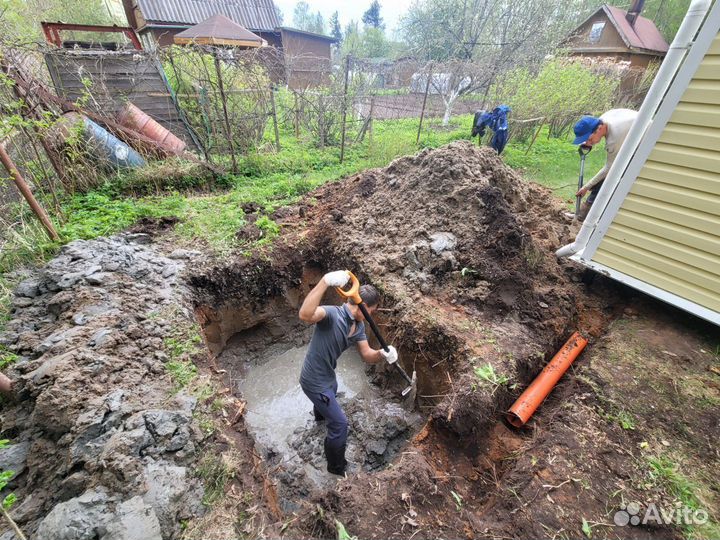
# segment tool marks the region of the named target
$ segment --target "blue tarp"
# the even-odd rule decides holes
[[[500,105],[491,112],[483,111],[479,111],[475,113],[472,136],[480,135],[480,137],[484,136],[486,127],[489,127],[494,133],[491,144],[498,154],[502,153],[508,141],[508,124],[507,115],[511,112],[511,108],[506,105]]]

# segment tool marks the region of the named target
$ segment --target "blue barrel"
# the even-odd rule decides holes
[[[108,162],[116,168],[133,168],[145,166],[146,162],[138,152],[123,142],[96,123],[86,117],[83,117],[85,129],[85,133],[92,147],[90,151],[96,153],[98,158]]]

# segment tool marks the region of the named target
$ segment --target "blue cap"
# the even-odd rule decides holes
[[[574,139],[573,144],[584,144],[601,123],[601,119],[590,116],[584,116],[574,125],[574,131],[576,138]]]

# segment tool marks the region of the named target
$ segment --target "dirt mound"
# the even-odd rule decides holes
[[[562,282],[562,273],[549,248],[557,246],[570,233],[561,216],[563,208],[546,188],[525,181],[501,161],[494,151],[461,140],[436,150],[426,150],[414,156],[400,158],[386,168],[367,171],[353,178],[326,187],[311,194],[320,202],[307,211],[309,221],[319,221],[313,242],[331,241],[336,250],[345,251],[367,277],[397,297],[408,295],[414,300],[423,295],[431,295],[443,301],[475,306],[486,315],[504,316],[511,313],[521,324],[550,323],[547,311],[573,312],[563,292],[551,288],[553,283]]]
[[[555,258],[553,251],[572,235],[561,214],[564,209],[548,189],[525,181],[489,149],[458,141],[441,148],[398,159],[384,169],[373,169],[313,191],[298,205],[280,210],[273,216],[283,231],[270,252],[197,273],[190,281],[197,289],[199,310],[207,320],[201,323],[219,351],[234,333],[273,321],[281,298],[284,313],[295,311],[304,297],[325,271],[348,267],[364,282],[379,287],[385,298],[377,319],[388,341],[399,348],[402,366],[418,375],[418,408],[429,422],[387,469],[361,474],[314,500],[329,513],[307,509],[310,517],[300,525],[300,536],[332,535],[334,518],[363,538],[411,535],[421,526],[425,537],[481,534],[488,527],[477,520],[467,520],[463,508],[474,514],[489,504],[512,455],[524,441],[523,437],[501,425],[502,413],[572,332],[586,320],[593,321],[593,331],[601,331],[618,296],[596,283],[602,294],[590,298],[576,268]],[[386,389],[398,391],[403,381],[379,366],[372,375]],[[333,291],[324,301],[340,302]]]

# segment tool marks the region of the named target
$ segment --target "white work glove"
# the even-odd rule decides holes
[[[325,282],[328,286],[335,287],[343,287],[347,284],[350,279],[349,273],[345,270],[340,271],[335,271],[327,273],[324,277]]]
[[[388,364],[392,364],[396,362],[398,358],[397,350],[393,346],[389,346],[387,353],[384,349],[380,349],[381,354],[382,354]]]

